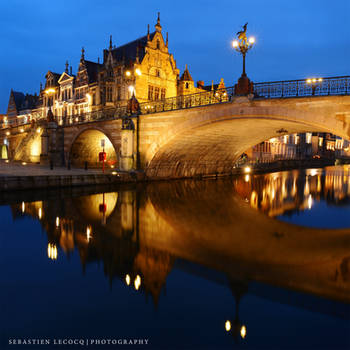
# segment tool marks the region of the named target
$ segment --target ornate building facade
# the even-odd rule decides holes
[[[47,117],[50,109],[59,124],[72,122],[72,119],[97,110],[105,110],[128,105],[127,102],[134,93],[140,103],[201,92],[207,90],[215,93],[217,89],[225,89],[223,78],[217,85],[204,86],[204,82],[200,81],[195,85],[187,67],[181,76],[173,55],[169,51],[168,42],[168,32],[164,40],[159,14],[153,32],[148,28],[147,34],[126,44],[116,47],[112,41],[112,36],[110,36],[109,47],[103,50],[103,63],[86,60],[84,47],[82,49],[81,56],[76,75],[72,73],[72,69],[66,61],[66,70],[61,74],[50,71],[45,75],[45,85],[40,87],[39,95],[30,95],[15,91],[11,91],[7,114],[2,123],[3,127],[28,123],[35,120]]]

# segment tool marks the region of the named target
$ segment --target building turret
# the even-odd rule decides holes
[[[178,95],[192,94],[193,93],[197,92],[194,86],[194,82],[188,70],[187,64],[186,63],[185,69],[183,73],[178,82]]]

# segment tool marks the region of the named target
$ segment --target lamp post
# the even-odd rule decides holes
[[[255,38],[251,37],[247,38],[246,33],[248,23],[246,23],[241,31],[237,32],[237,39],[233,40],[232,45],[234,49],[242,55],[243,61],[243,69],[242,74],[238,81],[238,84],[235,85],[235,95],[247,95],[253,93],[253,84],[248,78],[246,74],[246,55],[248,51],[252,48],[255,43]]]
[[[322,78],[310,78],[306,80],[306,83],[309,85],[311,85],[312,91],[312,96],[316,95],[315,94],[316,88],[321,85],[321,84],[323,80]]]
[[[52,100],[51,102],[51,96],[55,94],[56,90],[53,88],[49,88],[45,90],[45,92],[48,96],[48,104],[49,108],[47,114],[47,120],[51,122],[52,121],[54,121],[54,116],[52,111],[51,106],[53,102]]]

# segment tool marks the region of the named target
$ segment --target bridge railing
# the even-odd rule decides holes
[[[234,94],[234,87],[229,87],[227,88],[219,89],[215,91],[206,91],[193,94],[183,95],[179,96],[156,101],[145,102],[140,104],[140,108],[141,114],[146,114],[167,111],[183,109],[221,103],[230,101]]]
[[[342,76],[340,77],[333,77],[313,80],[305,79],[285,81],[263,82],[254,84],[254,98],[261,98],[265,99],[280,98],[318,96],[350,95],[350,76]],[[161,100],[140,103],[140,113],[145,114],[184,109],[222,103],[231,101],[235,95],[233,86],[213,91],[205,91],[197,93],[168,98]],[[117,106],[119,107],[106,108],[82,114],[63,117],[61,123],[62,126],[104,120],[116,119],[128,115],[127,106]],[[6,128],[12,128],[8,125]]]
[[[254,85],[254,94],[256,98],[280,98],[297,97],[320,96],[345,95],[350,94],[350,76],[343,76],[341,77],[333,77],[320,79],[310,79],[283,81],[256,83]]]

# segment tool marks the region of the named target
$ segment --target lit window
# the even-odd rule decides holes
[[[167,89],[163,88],[161,90],[161,99],[164,100],[166,95],[166,90]]]
[[[159,88],[157,87],[155,87],[154,96],[154,100],[159,100]]]
[[[306,133],[306,143],[310,144],[312,141],[312,133]]]
[[[153,86],[149,85],[148,92],[148,100],[152,101],[153,99]]]
[[[295,137],[295,144],[297,145],[299,142],[299,135],[296,134]]]

